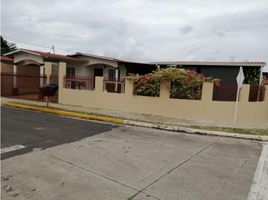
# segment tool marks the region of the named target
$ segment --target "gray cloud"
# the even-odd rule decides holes
[[[79,0],[68,3],[64,0],[48,0],[44,1],[28,0],[2,0],[2,11],[1,32],[11,41],[17,43],[19,47],[37,49],[48,51],[50,50],[28,45],[18,41],[27,41],[48,46],[55,45],[57,52],[62,53],[71,53],[75,51],[81,51],[127,59],[143,61],[172,60],[230,60],[231,55],[237,60],[259,60],[268,61],[268,19],[268,5],[267,0],[252,1],[248,0],[227,0],[223,1],[219,0],[184,0],[180,1],[174,0],[161,1],[157,0],[117,0],[113,1],[99,0]]]
[[[189,25],[186,25],[178,29],[180,33],[181,32],[183,34],[187,34],[191,32],[193,29],[193,27]]]

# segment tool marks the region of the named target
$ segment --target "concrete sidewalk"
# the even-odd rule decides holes
[[[67,105],[55,103],[51,103],[48,105],[52,108],[60,109],[70,111],[78,112],[83,113],[94,114],[103,116],[119,118],[123,119],[128,120],[138,121],[147,123],[160,124],[175,126],[187,126],[191,125],[204,126],[214,126],[227,127],[227,125],[225,124],[215,124],[214,122],[210,121],[201,120],[197,121],[186,119],[181,119],[162,116],[146,114],[144,114],[129,112],[120,111],[108,109],[104,109],[84,107],[79,106]],[[46,106],[46,103],[44,102],[28,100],[16,99],[1,97],[1,102],[3,103],[13,101],[30,104],[40,106]],[[268,122],[266,123],[254,124],[254,125],[239,127],[237,128],[268,128]]]
[[[9,100],[2,102],[2,105],[12,107],[23,109],[36,111],[64,116],[90,120],[102,121],[112,123],[129,125],[156,129],[187,133],[194,134],[208,135],[226,137],[230,137],[234,138],[255,140],[264,141],[268,141],[268,136],[263,135],[239,134],[241,133],[230,132],[216,131],[187,127],[177,124],[173,124],[167,121],[157,122],[153,121],[147,122],[141,121],[129,120],[122,115],[122,118],[118,118],[118,115],[114,116],[110,115],[101,115],[98,113],[89,113],[81,111],[77,111],[76,106],[70,106],[69,104],[65,110],[66,105],[57,104],[53,107],[54,106],[47,107],[43,105],[43,102],[38,102],[34,104],[28,101],[7,101]],[[83,108],[82,106],[77,108]],[[128,116],[126,113],[126,117]]]
[[[243,200],[247,198],[262,147],[259,142],[246,140],[235,140],[228,138],[206,137],[197,135],[179,134],[165,131],[129,126],[120,126],[104,133],[91,136],[79,141],[56,146],[42,150],[37,150],[20,156],[16,156],[2,161],[2,198],[6,200],[19,199],[42,200],[85,200],[89,199],[100,200],[175,200],[179,199],[188,200],[223,200],[227,199],[238,200]],[[57,135],[59,129],[53,129]]]

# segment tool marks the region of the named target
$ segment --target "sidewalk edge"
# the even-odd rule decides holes
[[[170,131],[176,132],[180,132],[192,134],[206,135],[226,137],[236,138],[241,139],[245,139],[261,141],[268,141],[268,136],[252,135],[248,135],[244,134],[234,133],[215,131],[206,130],[190,128],[174,126],[163,125],[151,123],[129,120],[119,119],[117,118],[100,116],[92,114],[88,114],[80,113],[72,111],[67,111],[54,108],[48,108],[40,106],[34,105],[29,105],[25,103],[11,102],[6,102],[6,103],[1,104],[5,106],[18,108],[36,111],[54,114],[72,117],[80,118],[84,119],[101,121],[119,124],[123,124],[127,125],[143,127],[147,128],[151,128]]]

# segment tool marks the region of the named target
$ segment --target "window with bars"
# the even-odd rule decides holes
[[[69,78],[74,78],[75,76],[75,67],[67,67],[66,70],[66,77]]]
[[[52,75],[55,75],[53,76],[58,75],[58,64],[54,63],[52,65]]]
[[[108,80],[110,81],[118,81],[119,79],[120,81],[120,70],[118,70],[118,76],[117,80],[116,79],[116,70],[114,69],[109,69],[108,72]]]
[[[115,81],[116,75],[115,77],[116,71],[113,69],[109,69],[108,72],[108,80],[113,81]]]

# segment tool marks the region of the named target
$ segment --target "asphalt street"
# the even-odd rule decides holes
[[[267,171],[262,165],[257,165],[261,154],[260,163],[266,163],[266,152],[262,153],[262,146],[259,142],[255,141],[218,137],[195,135],[129,126],[116,126],[109,124],[68,118],[55,115],[17,109],[2,107],[2,157],[1,166],[2,170],[1,177],[1,199],[6,200],[28,199],[33,200],[142,200],[175,200],[179,199],[186,200],[245,200],[251,194],[252,198],[247,200],[257,200],[256,195],[258,191],[265,192],[267,188],[266,180],[261,182],[261,191],[258,183]],[[260,173],[256,173],[256,168],[260,169]],[[254,187],[251,186],[254,177]]]
[[[3,148],[17,145],[21,145],[25,146],[25,148],[10,152],[3,153],[1,158],[3,159],[20,154],[26,153],[31,151],[35,149],[43,149],[54,146],[72,142],[79,140],[83,138],[102,133],[110,130],[117,127],[117,126],[105,123],[98,123],[90,121],[86,121],[68,118],[46,113],[35,112],[5,107],[1,107],[1,117],[2,121],[1,126],[1,148]]]

